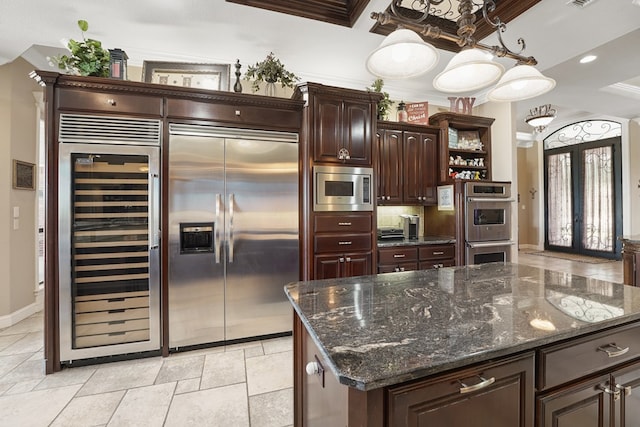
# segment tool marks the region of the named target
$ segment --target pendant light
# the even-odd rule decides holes
[[[476,48],[469,48],[461,51],[452,58],[445,69],[434,79],[433,84],[436,89],[444,92],[455,93],[472,91],[480,89],[495,83],[500,77],[504,71],[504,67],[500,64],[491,60],[490,55]]]
[[[416,77],[429,71],[437,64],[439,57],[438,51],[430,44],[423,41],[421,37],[411,30],[399,28],[387,36],[382,42],[379,47],[370,54],[366,63],[367,69],[373,74],[381,78],[395,79]]]
[[[528,65],[520,64],[508,70],[502,77],[497,84],[488,94],[488,99],[497,102],[511,102],[523,100],[538,96],[548,92],[554,88],[556,83],[553,79],[543,76],[538,70],[533,67]]]

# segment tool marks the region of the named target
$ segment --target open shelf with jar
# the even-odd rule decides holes
[[[495,119],[456,113],[446,112],[434,114],[429,120],[430,124],[440,127],[439,166],[440,173],[439,182],[448,182],[456,180],[491,180],[491,126]]]

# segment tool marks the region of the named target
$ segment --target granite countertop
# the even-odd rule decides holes
[[[629,235],[625,236],[620,236],[619,239],[621,241],[624,243],[627,243],[640,244],[640,235]]]
[[[362,390],[368,390],[399,383],[497,357],[505,356],[562,340],[640,319],[640,288],[507,262],[477,265],[293,283],[285,286],[286,293],[310,335],[330,363],[330,368],[341,383]]]
[[[405,246],[433,245],[438,244],[449,244],[457,242],[454,237],[446,236],[424,236],[414,240],[407,239],[395,240],[377,240],[377,247],[380,248],[388,247]]]

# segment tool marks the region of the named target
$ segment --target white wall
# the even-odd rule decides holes
[[[0,186],[0,270],[4,274],[0,286],[0,327],[6,327],[37,311],[35,290],[37,281],[36,258],[36,242],[37,234],[36,207],[37,195],[36,191],[12,189],[12,168],[14,159],[37,164],[37,137],[36,118],[37,110],[33,92],[42,90],[28,75],[34,68],[28,63],[20,58],[11,63],[0,66],[0,161],[3,177]],[[16,206],[19,210],[18,224],[14,224],[13,212]]]

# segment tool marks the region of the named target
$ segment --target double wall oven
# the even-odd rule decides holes
[[[511,184],[507,182],[466,182],[465,187],[465,248],[466,264],[478,264],[492,262],[507,262],[511,260],[511,253],[514,243],[511,230],[511,206],[514,201],[511,197]]]

